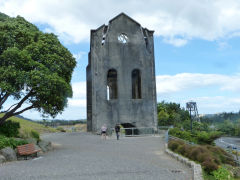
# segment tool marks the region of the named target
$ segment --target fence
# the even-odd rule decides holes
[[[141,136],[153,136],[161,134],[164,134],[165,132],[169,127],[167,126],[159,126],[158,128],[154,127],[138,127],[122,128],[120,130],[120,136],[123,137]],[[112,133],[116,132],[115,131],[114,127],[111,132]]]
[[[157,129],[153,127],[132,127],[130,128],[121,128],[120,131],[120,136],[130,137],[131,136],[145,136],[156,135],[157,133]]]

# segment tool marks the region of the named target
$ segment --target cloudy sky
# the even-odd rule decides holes
[[[90,29],[95,29],[104,24],[120,13],[124,12],[140,23],[142,26],[155,31],[155,51],[157,90],[157,98],[159,103],[162,100],[180,103],[184,107],[186,102],[192,100],[197,102],[198,108],[200,114],[216,113],[224,111],[228,112],[232,111],[236,112],[240,110],[240,0],[176,0],[150,0],[146,1],[140,0],[90,0],[0,0],[0,11],[12,17],[19,15],[37,26],[44,32],[52,32],[58,35],[60,40],[72,53],[76,57],[78,64],[74,72],[72,82],[74,94],[63,114],[56,117],[63,119],[77,119],[86,117],[85,69],[87,64],[87,55],[89,48]],[[24,116],[35,119],[41,119],[41,116],[35,111],[24,112]]]

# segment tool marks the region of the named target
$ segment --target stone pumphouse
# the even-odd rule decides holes
[[[103,25],[95,30],[91,30],[91,34],[89,58],[87,69],[87,127],[88,131],[99,132],[102,125],[106,124],[108,128],[112,128],[118,123],[126,128],[131,127],[157,127],[157,115],[156,92],[155,70],[154,53],[153,31],[141,27],[140,24],[125,14],[122,13],[110,20],[108,25]]]

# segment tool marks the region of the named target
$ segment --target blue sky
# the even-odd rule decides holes
[[[183,108],[186,102],[192,100],[197,102],[200,114],[216,113],[225,111],[229,112],[232,111],[236,112],[240,110],[240,10],[240,2],[236,0],[221,0],[217,1],[205,0],[194,0],[190,1],[186,0],[181,1],[175,0],[163,1],[165,0],[149,0],[147,4],[143,1],[127,0],[120,1],[108,0],[91,1],[81,0],[47,0],[1,0],[0,5],[0,11],[13,17],[20,15],[37,26],[44,32],[52,32],[57,34],[62,44],[70,50],[77,60],[78,64],[74,71],[72,81],[73,90],[74,94],[63,114],[56,117],[62,119],[78,119],[86,117],[86,94],[85,89],[87,57],[89,50],[90,29],[95,29],[104,24],[120,13],[124,12],[140,23],[142,26],[155,31],[155,59],[157,87],[157,96],[158,102],[163,100],[180,103]],[[40,114],[33,110],[23,113],[24,116],[35,119],[41,119]]]

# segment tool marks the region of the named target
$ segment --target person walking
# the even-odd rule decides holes
[[[101,132],[102,138],[106,140],[106,136],[107,126],[104,124],[101,128]]]
[[[119,140],[119,139],[120,125],[118,124],[116,124],[115,129],[117,140]]]

